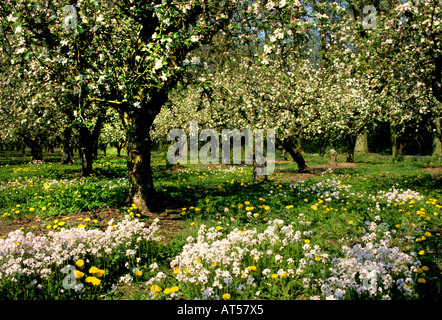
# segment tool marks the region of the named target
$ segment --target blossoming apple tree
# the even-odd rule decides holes
[[[128,165],[130,185],[129,198],[142,210],[147,210],[154,201],[154,189],[150,165],[151,140],[150,131],[153,120],[167,100],[169,91],[184,79],[185,69],[183,62],[186,55],[202,43],[207,42],[221,29],[234,22],[234,13],[243,5],[239,1],[139,1],[135,0],[119,1],[108,0],[104,1],[81,0],[71,3],[67,1],[49,1],[18,0],[2,3],[2,21],[5,25],[4,30],[15,29],[17,36],[13,40],[14,51],[20,54],[33,55],[43,71],[51,74],[53,83],[70,91],[78,97],[77,115],[92,109],[97,110],[97,123],[101,124],[107,108],[112,107],[124,115],[127,138]],[[30,43],[43,49],[38,55],[30,49]],[[100,129],[96,126],[89,132],[94,139]]]
[[[353,79],[364,79],[365,83],[364,96],[368,102],[369,112],[373,113],[377,118],[390,123],[393,155],[397,154],[395,143],[396,136],[406,127],[413,127],[419,130],[419,124],[432,118],[428,123],[437,133],[440,126],[441,109],[440,96],[441,78],[440,59],[441,55],[440,36],[440,24],[442,20],[440,9],[440,1],[394,1],[386,3],[375,2],[375,19],[371,26],[366,24],[366,17],[362,13],[362,6],[353,5],[354,16],[346,16],[337,24],[331,25],[333,36],[326,55],[329,61],[340,61],[346,66]]]

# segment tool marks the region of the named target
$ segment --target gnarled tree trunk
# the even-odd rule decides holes
[[[299,144],[299,138],[297,137],[291,137],[286,139],[280,140],[280,143],[283,147],[290,155],[295,162],[297,163],[298,167],[298,172],[303,173],[301,172],[306,172],[308,168],[306,164],[305,160],[302,155]]]
[[[32,161],[33,160],[43,160],[43,146],[37,143],[30,146],[31,150]]]
[[[43,144],[45,139],[40,135],[37,135],[36,137],[32,139],[26,136],[23,136],[23,140],[27,146],[31,149],[31,152],[32,160],[43,160]]]
[[[113,144],[117,150],[117,157],[121,157],[121,151],[123,148],[125,144],[125,142],[122,138],[121,140],[113,142]]]
[[[162,105],[167,101],[167,94],[160,92],[153,92],[150,96],[149,102],[143,103],[139,109],[130,111],[129,118],[131,120],[125,123],[126,133],[126,137],[128,174],[130,186],[128,200],[134,203],[142,212],[146,213],[150,212],[156,203],[156,198],[151,167],[151,157],[152,141],[150,135],[151,126]]]
[[[394,124],[390,123],[390,137],[391,141],[392,157],[395,158],[398,156],[397,136],[396,131]]]
[[[357,133],[356,135],[352,134],[346,134],[344,138],[344,147],[346,155],[346,162],[353,163],[354,161],[354,152],[356,144],[357,137]]]
[[[72,152],[71,143],[72,129],[70,126],[66,126],[66,127],[63,132],[62,151],[62,159],[61,163],[64,164],[72,164]]]
[[[87,176],[91,175],[93,171],[92,164],[96,156],[96,151],[97,149],[99,136],[105,119],[105,114],[103,113],[97,116],[97,120],[94,127],[91,132],[85,125],[81,126],[79,130],[80,138],[80,154],[82,161],[82,176]]]

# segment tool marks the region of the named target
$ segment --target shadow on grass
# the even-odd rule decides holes
[[[199,201],[203,201],[207,198],[214,199],[226,206],[230,204],[244,201],[248,199],[251,201],[258,198],[258,196],[265,196],[268,192],[268,185],[265,183],[252,184],[245,187],[238,184],[222,183],[218,183],[215,185],[195,184],[190,186],[190,188],[182,186],[178,187],[174,186],[167,187],[167,191],[157,190],[157,194],[158,204],[155,209],[160,210],[170,209],[175,210],[185,207],[196,206]]]

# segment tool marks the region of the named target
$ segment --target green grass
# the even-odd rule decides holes
[[[255,230],[262,233],[268,226],[268,222],[277,219],[283,220],[285,224],[307,221],[307,226],[299,225],[305,234],[302,239],[317,245],[330,256],[326,263],[332,263],[332,257],[342,257],[342,248],[360,243],[365,231],[365,221],[374,221],[380,216],[381,226],[390,232],[392,243],[406,253],[425,252],[419,256],[421,263],[429,269],[414,273],[415,284],[412,299],[440,299],[442,266],[440,253],[441,239],[441,173],[435,174],[422,169],[429,166],[442,166],[441,158],[407,157],[399,160],[375,155],[356,155],[356,166],[341,168],[311,177],[307,180],[295,181],[296,164],[289,162],[277,163],[275,173],[266,181],[254,181],[252,167],[244,165],[234,166],[205,167],[197,165],[181,165],[179,170],[172,170],[166,165],[164,153],[153,153],[152,166],[160,210],[174,216],[182,230],[155,249],[155,257],[143,262],[146,269],[154,260],[158,265],[158,269],[167,275],[163,282],[149,282],[149,287],[126,287],[111,296],[117,299],[133,298],[142,299],[152,299],[152,293],[149,289],[152,283],[157,283],[161,288],[179,286],[181,296],[189,299],[201,296],[202,287],[190,287],[180,282],[170,268],[170,262],[182,252],[189,236],[196,238],[202,225],[207,229],[213,227],[220,236],[228,236],[240,230]],[[79,176],[81,169],[77,161],[74,165],[62,165],[55,162],[38,165],[22,164],[18,160],[2,162],[0,168],[0,223],[25,218],[67,216],[75,212],[87,211],[110,207],[120,208],[121,212],[137,213],[136,209],[128,209],[124,201],[127,196],[126,159],[111,155],[94,161],[94,175],[85,179]],[[260,291],[260,297],[273,299],[286,298],[307,298],[318,293],[318,289],[305,288],[300,277],[287,281],[282,276],[275,290],[268,286],[270,280],[262,275],[254,277],[258,287],[241,294],[232,292],[232,298],[253,299],[256,290]],[[304,155],[309,167],[327,164],[329,158],[316,155]],[[281,256],[302,258],[300,245],[292,245],[281,251]],[[261,271],[266,268],[274,268],[273,272],[282,267],[273,261],[263,260],[256,267]],[[400,195],[410,190],[410,197],[390,199],[381,195],[389,191],[392,196],[396,189]],[[328,268],[324,263],[323,270],[316,264],[308,271],[318,277]],[[156,273],[144,272],[144,281],[148,281]],[[246,259],[241,264],[245,268],[254,262]],[[237,286],[244,284],[239,277],[233,280]],[[168,294],[161,293],[154,298],[167,298]],[[390,293],[395,297],[401,297],[399,293]],[[350,297],[364,297],[348,293]],[[344,161],[342,154],[337,161]]]

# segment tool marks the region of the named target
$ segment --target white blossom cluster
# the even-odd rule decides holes
[[[415,253],[408,254],[401,252],[399,248],[390,246],[390,232],[384,228],[380,228],[376,222],[380,220],[379,216],[375,216],[375,222],[366,222],[366,232],[362,238],[363,243],[354,245],[353,247],[343,246],[342,250],[344,257],[340,258],[333,258],[329,277],[325,279],[317,279],[312,286],[320,290],[321,295],[311,297],[311,299],[322,299],[335,300],[361,298],[391,300],[393,295],[398,294],[402,296],[411,296],[414,283],[411,272],[415,272],[421,263],[417,258]],[[306,281],[308,287],[309,281]]]
[[[159,220],[155,219],[151,225],[146,228],[144,223],[127,215],[123,220],[113,225],[109,225],[105,232],[97,229],[86,230],[82,228],[63,229],[59,231],[50,231],[47,235],[39,236],[31,232],[25,233],[21,230],[12,231],[5,239],[0,239],[0,281],[17,281],[17,277],[22,276],[36,277],[47,280],[51,278],[58,269],[73,261],[89,256],[100,258],[116,253],[120,253],[133,259],[137,253],[139,243],[143,241],[158,241]]]
[[[394,203],[398,203],[409,200],[421,200],[424,198],[416,191],[399,189],[399,190],[394,187],[393,187],[388,191],[379,191],[377,195],[376,196],[377,199],[387,201],[388,203],[389,204]]]
[[[301,218],[298,228],[295,222],[285,225],[283,220],[276,219],[268,222],[267,227],[263,232],[259,232],[255,229],[243,230],[236,228],[226,235],[214,227],[208,228],[202,224],[196,238],[189,236],[180,254],[172,260],[171,265],[177,280],[182,285],[190,284],[196,288],[195,297],[199,299],[216,299],[223,290],[227,290],[241,294],[245,290],[251,293],[255,293],[260,281],[270,282],[276,278],[295,278],[304,272],[306,268],[315,264],[325,262],[328,258],[328,254],[321,252],[319,245],[302,244],[302,238],[312,235],[310,230],[303,230],[302,226],[307,224]],[[299,259],[291,250],[294,246],[299,247]],[[148,285],[158,281],[158,276],[149,280]],[[254,295],[259,296],[260,290]]]
[[[345,185],[339,180],[333,178],[331,179],[327,179],[313,184],[309,187],[304,187],[304,181],[295,182],[289,186],[298,192],[298,194],[306,194],[310,193],[315,195],[320,198],[326,199],[330,198],[334,198],[336,200],[342,200],[350,195],[355,195],[350,193],[352,185]]]

